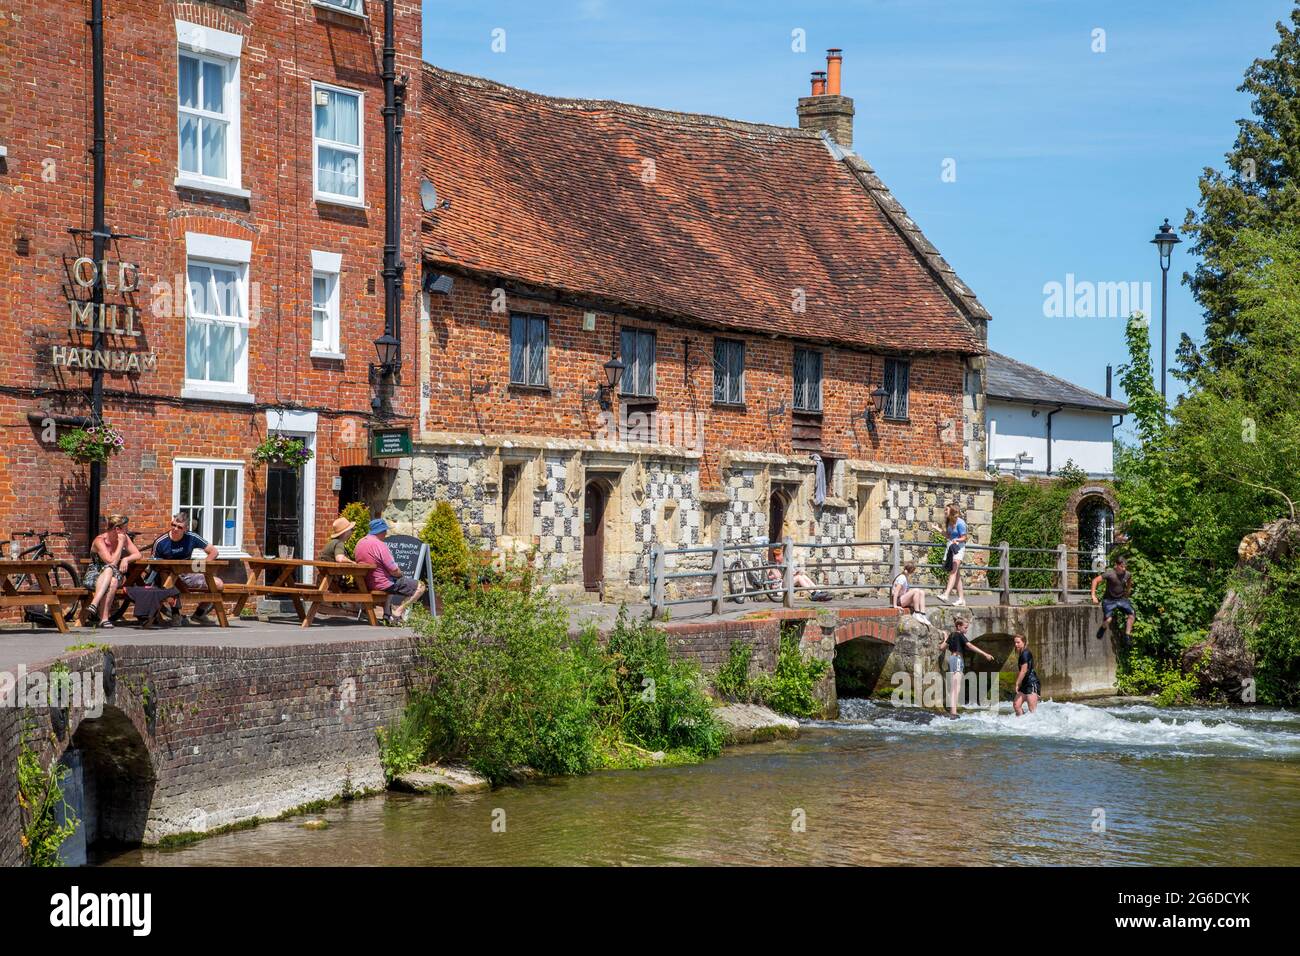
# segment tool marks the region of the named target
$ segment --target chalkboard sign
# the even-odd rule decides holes
[[[420,580],[423,576],[427,589],[425,599],[431,612],[436,613],[436,604],[434,598],[434,585],[431,564],[429,557],[428,545],[414,536],[390,534],[384,540],[391,551],[395,562],[405,575]]]

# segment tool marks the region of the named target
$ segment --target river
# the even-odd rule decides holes
[[[107,865],[326,865],[1045,864],[1300,865],[1300,714],[1272,709],[1159,709],[1139,703],[1044,703],[1035,716],[1016,719],[1005,704],[997,715],[979,712],[954,720],[859,700],[841,701],[841,720],[808,723],[799,739],[737,748],[706,764],[555,779],[478,794],[444,797],[385,796],[353,802],[318,814],[217,836],[177,850],[131,850],[101,861]],[[321,818],[330,826],[308,830],[302,823]]]

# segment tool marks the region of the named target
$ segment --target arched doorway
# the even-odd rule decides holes
[[[587,482],[584,491],[583,526],[583,570],[584,586],[587,591],[599,591],[604,579],[605,521],[608,500],[608,495],[605,482],[597,480]]]
[[[152,758],[138,729],[125,712],[114,706],[104,706],[102,716],[82,720],[61,759],[71,772],[64,785],[65,798],[81,824],[74,835],[75,845],[68,850],[83,859],[68,862],[86,862],[96,848],[139,845],[143,840],[156,782]]]
[[[1077,512],[1079,535],[1078,548],[1092,570],[1097,571],[1104,568],[1108,562],[1108,556],[1114,541],[1115,516],[1113,508],[1105,499],[1099,496],[1084,498],[1080,503]]]
[[[768,540],[775,544],[781,542],[786,535],[786,529],[787,515],[790,499],[784,490],[774,489],[771,493],[769,501]]]

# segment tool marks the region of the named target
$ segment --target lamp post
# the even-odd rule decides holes
[[[372,402],[372,409],[378,416],[383,414],[386,384],[392,381],[401,367],[400,342],[391,332],[386,332],[373,342],[379,362],[370,366],[372,384],[376,390]]]
[[[1157,246],[1162,274],[1161,361],[1161,388],[1162,402],[1166,400],[1167,372],[1167,281],[1173,247],[1181,241],[1166,218],[1151,242]]]

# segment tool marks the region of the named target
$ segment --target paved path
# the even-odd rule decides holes
[[[370,641],[378,642],[409,638],[413,634],[408,628],[376,627],[357,623],[351,618],[318,618],[312,627],[303,629],[295,617],[262,622],[248,619],[231,621],[231,627],[223,629],[215,625],[160,627],[147,630],[128,624],[108,630],[79,627],[63,635],[50,628],[27,630],[0,630],[0,671],[13,672],[20,663],[29,667],[65,656],[69,647],[88,643],[118,645],[168,645],[212,647],[266,647]]]

